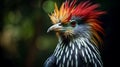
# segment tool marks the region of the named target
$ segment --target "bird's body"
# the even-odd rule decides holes
[[[100,54],[97,47],[94,43],[91,42],[91,38],[87,37],[91,35],[86,35],[86,37],[75,37],[75,40],[74,38],[68,39],[61,39],[60,37],[59,42],[60,43],[58,43],[56,48],[54,52],[50,58],[46,62],[46,63],[50,64],[54,65],[50,67],[102,67],[103,64],[102,63],[101,59]],[[49,61],[52,60],[51,62],[47,62]],[[53,62],[54,60],[54,64]]]
[[[55,6],[55,10],[53,14],[50,17],[53,22],[54,25],[49,28],[48,31],[48,32],[52,30],[56,31],[58,35],[58,39],[59,39],[57,46],[54,52],[46,61],[44,65],[44,67],[103,67],[103,65],[99,51],[97,46],[98,42],[97,41],[101,42],[101,40],[97,33],[97,31],[100,32],[102,32],[102,28],[99,25],[99,21],[95,19],[100,15],[104,13],[104,12],[95,10],[98,6],[97,4],[93,5],[92,5],[88,2],[83,2],[79,4],[79,5],[75,7],[76,0],[74,0],[70,3],[69,1],[66,1],[61,7],[59,12],[58,9],[56,5]]]

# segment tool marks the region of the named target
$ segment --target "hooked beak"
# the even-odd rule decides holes
[[[59,25],[62,23],[58,23],[56,24],[55,24],[48,28],[47,32],[54,31],[58,32],[63,29],[63,27]]]

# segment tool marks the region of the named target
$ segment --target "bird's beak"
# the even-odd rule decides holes
[[[63,29],[61,25],[60,27],[60,23],[56,23],[58,24],[55,24],[48,28],[47,32],[54,31],[58,32]]]

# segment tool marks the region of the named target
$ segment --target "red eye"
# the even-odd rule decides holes
[[[71,21],[71,26],[74,27],[76,26],[76,22],[74,20],[72,23]]]

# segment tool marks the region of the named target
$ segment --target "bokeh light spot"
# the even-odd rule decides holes
[[[47,13],[51,13],[54,9],[54,2],[49,0],[47,1],[45,1],[42,6],[43,10]]]

